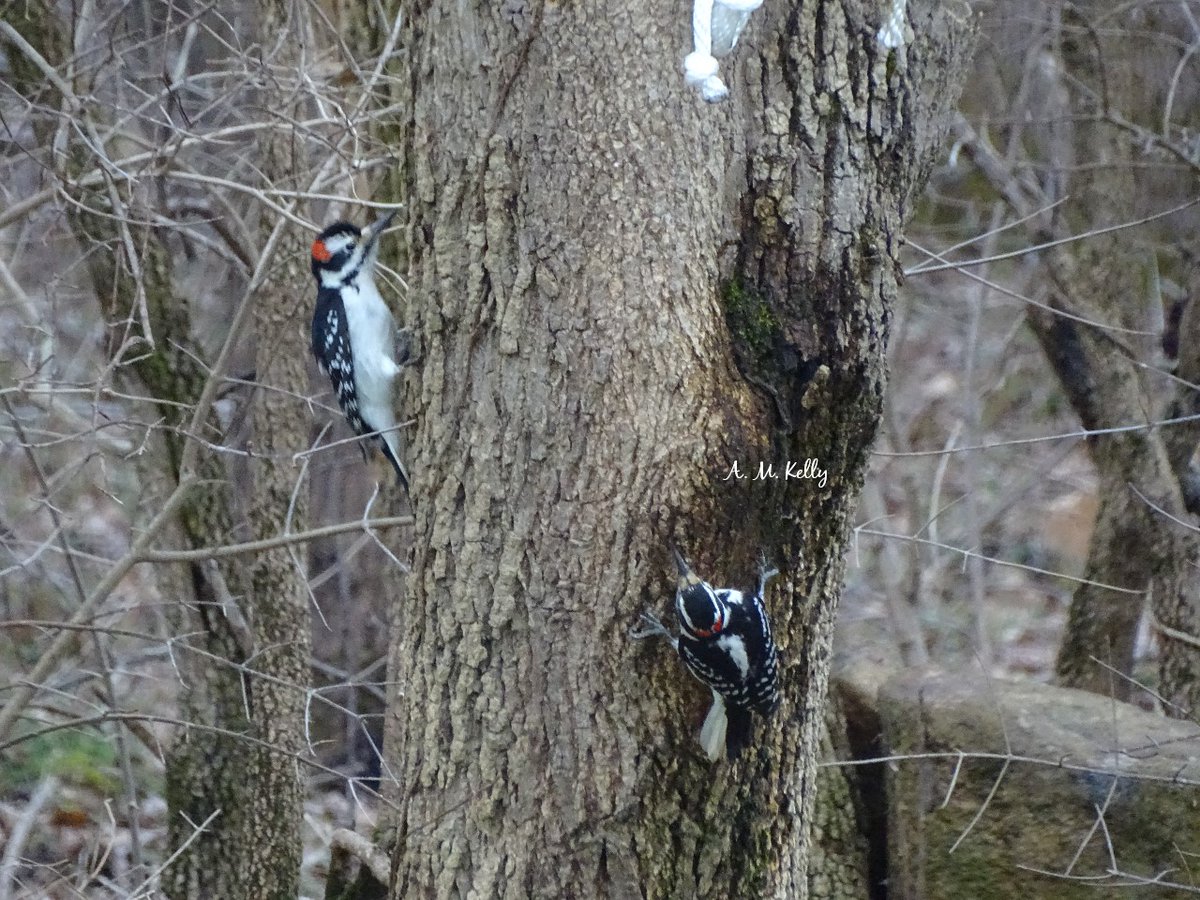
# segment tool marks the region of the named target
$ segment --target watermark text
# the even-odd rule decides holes
[[[828,470],[820,467],[819,459],[810,458],[800,461],[789,460],[778,463],[759,462],[756,470],[749,467],[744,471],[739,461],[735,460],[722,480],[727,481],[731,479],[744,480],[793,479],[814,480],[821,489],[827,486]]]

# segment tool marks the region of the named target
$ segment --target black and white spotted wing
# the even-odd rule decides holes
[[[345,312],[340,295],[336,290],[320,288],[311,329],[312,350],[322,371],[329,377],[340,407],[355,433],[359,435],[370,433],[373,429],[367,426],[361,417],[354,378],[353,356]]]
[[[752,595],[746,598],[743,608],[748,619],[752,622],[753,641],[757,646],[765,648],[758,660],[754,661],[746,689],[747,704],[749,708],[765,716],[771,715],[778,709],[780,702],[777,652],[763,598],[757,595]]]

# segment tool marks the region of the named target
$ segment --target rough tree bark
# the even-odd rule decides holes
[[[400,3],[406,23],[399,74],[410,323],[422,340],[420,370],[409,381],[405,411],[417,419],[410,454],[417,539],[408,593],[394,608],[388,759],[396,774],[391,896],[807,896],[807,825],[812,815],[832,626],[849,523],[881,407],[888,319],[904,215],[925,174],[971,49],[971,14],[965,4],[914,4],[915,45],[890,54],[875,43],[882,3],[767,3],[725,69],[734,95],[724,106],[704,106],[683,83],[678,66],[690,43],[687,12],[636,4]],[[709,700],[662,644],[633,644],[625,636],[642,608],[664,609],[673,590],[664,544],[676,539],[714,581],[747,583],[760,547],[785,570],[769,599],[784,657],[785,706],[743,761],[711,767],[698,753],[693,734]],[[745,474],[809,457],[828,470],[828,482],[725,479],[735,460]]]

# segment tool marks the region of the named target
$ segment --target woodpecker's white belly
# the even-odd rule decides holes
[[[342,293],[347,328],[354,355],[354,375],[360,415],[369,428],[382,431],[396,425],[393,401],[393,381],[399,370],[393,358],[395,335],[394,320],[372,280],[366,276],[346,285]],[[394,445],[396,434],[392,431],[384,436],[389,445]]]

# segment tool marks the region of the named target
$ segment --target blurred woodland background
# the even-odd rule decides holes
[[[287,645],[304,656],[263,665],[311,668],[312,688],[289,691],[282,716],[303,716],[304,743],[282,749],[305,772],[302,896],[322,897],[336,828],[368,834],[377,812],[389,607],[412,541],[402,499],[377,489],[307,352],[311,297],[271,289],[308,266],[304,237],[339,216],[366,222],[397,164],[389,142],[389,61],[402,51],[400,17],[314,2],[286,22],[272,5],[87,1],[38,7],[34,28],[23,4],[0,4],[0,744],[0,897],[153,897],[173,863],[167,810],[169,746],[229,677],[233,705],[260,661],[230,671],[188,618],[218,608],[233,645],[241,639],[238,579],[273,579],[312,612],[311,637]],[[1016,1],[974,4],[981,36],[949,140],[922,196],[912,198],[903,287],[892,322],[886,413],[862,500],[838,623],[836,669],[849,684],[883,680],[908,667],[1067,684],[1190,723],[1200,697],[1197,544],[1200,345],[1192,299],[1200,283],[1195,239],[1200,187],[1200,2],[1090,3]],[[284,358],[305,368],[303,390],[264,398],[264,367]],[[384,290],[403,324],[409,301],[394,243],[383,238]],[[289,496],[284,522],[257,522],[269,491]],[[244,544],[290,533],[261,564]],[[1167,878],[1177,891],[1200,889],[1184,863]],[[227,485],[180,501],[186,480]],[[270,456],[279,483],[249,474]]]

